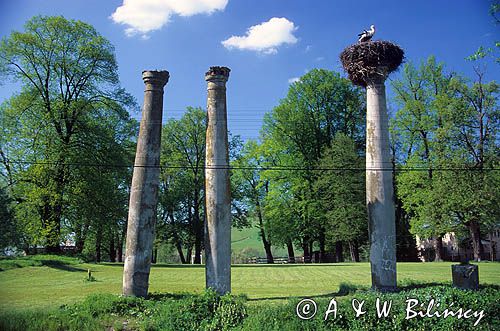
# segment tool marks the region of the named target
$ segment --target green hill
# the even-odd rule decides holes
[[[259,229],[253,226],[248,228],[238,229],[233,228],[231,235],[231,248],[234,253],[245,251],[253,253],[253,252],[257,253],[258,257],[264,257],[266,256],[262,241],[259,233]],[[272,247],[272,252],[275,257],[283,257],[287,256],[287,252],[286,248],[282,247]]]

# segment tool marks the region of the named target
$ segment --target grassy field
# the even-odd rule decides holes
[[[119,294],[121,290],[123,265],[107,263],[97,264],[85,264],[71,259],[53,260],[46,259],[30,260],[26,262],[0,261],[0,285],[0,311],[45,307],[50,308],[79,301],[91,293],[110,293]],[[232,288],[234,294],[246,294],[254,304],[270,299],[284,299],[291,296],[316,296],[338,292],[340,283],[349,283],[358,287],[368,287],[370,283],[370,269],[368,263],[338,263],[340,264],[284,265],[233,265],[232,270]],[[150,280],[150,291],[175,293],[186,292],[201,292],[204,287],[204,266],[166,265],[156,265],[152,268]],[[423,283],[451,283],[451,263],[398,263],[398,278],[401,284],[412,282]],[[479,264],[481,284],[500,284],[500,264],[484,262]],[[97,281],[93,282],[84,281],[89,267]]]

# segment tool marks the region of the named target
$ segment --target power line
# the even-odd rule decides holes
[[[473,171],[477,172],[486,171],[498,171],[500,168],[489,168],[483,169],[462,167],[437,167],[433,168],[425,167],[396,167],[396,170],[392,167],[375,167],[371,168],[361,167],[307,167],[283,166],[280,165],[267,167],[263,166],[222,166],[212,165],[210,166],[202,165],[196,168],[202,169],[217,170],[247,170],[270,171],[394,171],[398,172],[415,171]],[[7,163],[33,165],[59,165],[81,167],[110,168],[149,168],[172,169],[192,169],[192,167],[188,165],[173,164],[155,165],[137,165],[93,163],[65,163],[45,161],[7,161]]]

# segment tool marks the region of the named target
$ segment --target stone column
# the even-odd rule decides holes
[[[370,255],[372,286],[375,290],[387,291],[396,290],[396,251],[394,195],[392,183],[392,167],[390,149],[388,122],[384,81],[385,75],[367,81],[367,107],[366,142],[366,191],[369,225],[370,247]],[[379,72],[385,72],[382,68]]]
[[[160,153],[163,99],[163,89],[169,78],[169,71],[143,71],[142,76],[145,85],[144,100],[135,160],[130,197],[123,281],[123,294],[142,297],[147,297],[149,282],[149,277],[156,219],[156,210],[158,198]]]
[[[206,135],[205,187],[206,191],[206,214],[205,237],[206,267],[206,288],[212,288],[221,295],[231,291],[231,208],[228,143],[226,97],[226,85],[229,75],[230,69],[225,67],[210,67],[204,78],[208,83],[207,109],[208,121]]]

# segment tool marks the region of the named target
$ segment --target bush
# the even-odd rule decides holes
[[[249,316],[245,321],[241,330],[255,330],[259,329],[272,330],[408,330],[500,330],[500,322],[498,318],[498,312],[500,312],[500,286],[494,286],[483,287],[478,291],[467,291],[445,286],[431,286],[433,287],[407,289],[397,293],[382,294],[374,292],[357,292],[354,296],[347,298],[337,298],[338,306],[337,318],[333,319],[333,314],[324,322],[324,316],[331,298],[315,300],[319,311],[316,316],[309,320],[301,320],[296,315],[296,305],[300,300],[290,300],[287,304],[274,306],[256,307],[249,312]],[[416,299],[421,303],[425,303],[424,307],[412,309],[416,311],[425,311],[430,300],[434,299],[439,306],[438,311],[442,312],[447,307],[455,311],[459,308],[470,309],[474,311],[484,310],[484,316],[476,327],[472,325],[477,321],[475,317],[468,319],[453,317],[444,318],[432,317],[406,319],[406,302],[409,298]],[[383,302],[393,301],[389,317],[378,318],[376,314],[376,301],[378,297]],[[356,318],[350,302],[354,298],[363,301],[366,314]]]
[[[150,299],[146,299],[131,297],[125,297],[109,294],[96,294],[88,296],[82,303],[62,307],[53,311],[24,311],[12,313],[0,313],[0,330],[97,330],[107,328],[119,329],[125,327],[130,330],[228,330],[241,324],[246,316],[245,297],[236,297],[229,294],[220,297],[213,290],[208,290],[200,295],[187,294],[183,295],[165,295],[153,294]]]
[[[500,309],[500,286],[483,286],[479,291],[466,291],[442,285],[425,287],[425,284],[409,285],[400,292],[382,294],[370,291],[357,291],[352,285],[347,284],[336,294],[338,312],[335,319],[332,313],[325,322],[325,312],[332,298],[323,297],[316,300],[318,311],[315,317],[309,320],[301,320],[296,314],[296,306],[300,299],[292,299],[285,303],[260,303],[247,306],[245,297],[229,295],[219,296],[213,291],[208,290],[201,294],[152,294],[149,299],[100,294],[88,296],[83,302],[50,311],[22,311],[10,313],[0,312],[0,330],[98,330],[102,329],[151,330],[238,330],[242,331],[265,330],[298,330],[447,330],[500,330],[500,322],[498,316]],[[438,311],[442,312],[446,307],[470,309],[474,311],[484,310],[484,316],[477,326],[473,326],[476,318],[465,319],[451,318],[418,318],[406,319],[406,301],[409,297],[426,304],[433,298],[439,305]],[[375,309],[377,297],[383,302],[393,301],[389,317],[377,318]],[[352,298],[363,301],[366,314],[356,317],[351,305]],[[425,311],[426,305],[419,310]]]
[[[169,299],[156,306],[154,313],[146,320],[141,325],[147,330],[229,330],[230,328],[241,324],[246,315],[245,302],[245,297],[236,297],[229,294],[222,296],[218,296],[214,291],[209,289],[200,295],[185,295],[182,299],[176,300]]]

